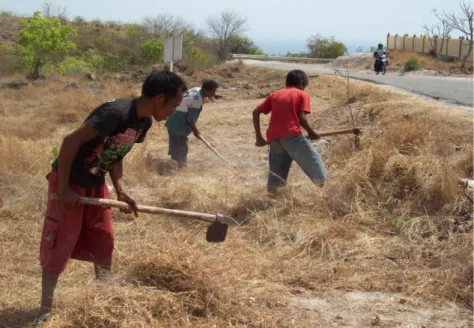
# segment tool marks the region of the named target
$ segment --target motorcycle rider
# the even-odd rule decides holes
[[[378,49],[374,52],[374,55],[373,55],[375,59],[374,68],[375,71],[378,71],[378,65],[380,64],[379,59],[386,53],[383,48],[383,46],[380,42],[378,45]]]

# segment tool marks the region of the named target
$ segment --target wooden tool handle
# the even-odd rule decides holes
[[[361,133],[362,131],[362,129],[358,128],[352,128],[350,129],[346,129],[338,130],[323,132],[318,133],[318,135],[322,137],[338,135],[343,134],[355,134],[357,135]]]
[[[171,209],[157,207],[138,205],[137,206],[139,212],[154,214],[160,214],[180,216],[212,223],[219,222],[223,219],[223,215],[219,214],[210,214],[195,212],[181,210]],[[80,197],[81,204],[88,205],[104,207],[112,207],[122,209],[128,209],[130,208],[128,203],[109,199],[94,198],[84,197]],[[58,197],[56,194],[52,194],[50,199],[57,201]]]
[[[223,161],[227,164],[228,164],[233,167],[235,166],[233,165],[225,158],[213,147],[206,141],[202,135],[200,135],[200,140],[213,152]]]

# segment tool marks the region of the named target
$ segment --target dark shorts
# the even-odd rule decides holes
[[[172,159],[181,163],[186,163],[187,159],[188,147],[188,137],[186,136],[169,134],[169,150],[168,155],[170,155]]]
[[[111,213],[111,209],[94,206],[83,205],[73,208],[63,208],[58,200],[50,200],[50,195],[57,193],[57,173],[53,170],[49,176],[48,200],[40,247],[40,263],[43,269],[52,273],[61,273],[65,268],[69,258],[105,265],[110,265],[112,261],[112,255],[114,247],[114,240]],[[96,188],[86,188],[70,185],[71,189],[83,197],[107,198],[109,197],[106,183]]]

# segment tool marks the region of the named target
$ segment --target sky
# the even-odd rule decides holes
[[[272,54],[283,54],[288,51],[295,52],[305,51],[305,40],[313,34],[319,33],[325,36],[333,36],[345,43],[351,53],[358,47],[366,49],[379,43],[385,43],[387,33],[396,34],[421,34],[423,25],[437,23],[431,9],[459,13],[459,2],[455,0],[400,0],[387,2],[372,0],[258,0],[183,0],[179,1],[151,0],[58,0],[54,1],[34,0],[0,0],[0,9],[26,15],[42,8],[45,2],[66,7],[69,19],[80,16],[86,19],[100,19],[104,21],[110,20],[126,22],[139,22],[146,16],[153,16],[164,14],[181,17],[192,24],[194,28],[206,31],[205,21],[208,16],[220,13],[224,10],[233,10],[247,19],[248,29],[246,35],[253,39],[265,52]],[[460,36],[454,32],[453,37]]]

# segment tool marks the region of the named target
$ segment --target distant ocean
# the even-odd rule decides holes
[[[306,44],[306,40],[291,40],[285,39],[279,40],[263,38],[253,38],[254,42],[266,53],[270,55],[286,55],[288,52],[295,53],[307,52]],[[352,42],[345,42],[343,41],[348,49],[349,54],[356,53],[358,48],[361,47],[365,51],[369,51],[371,47],[376,46],[378,41],[370,42],[365,41],[360,43]]]

